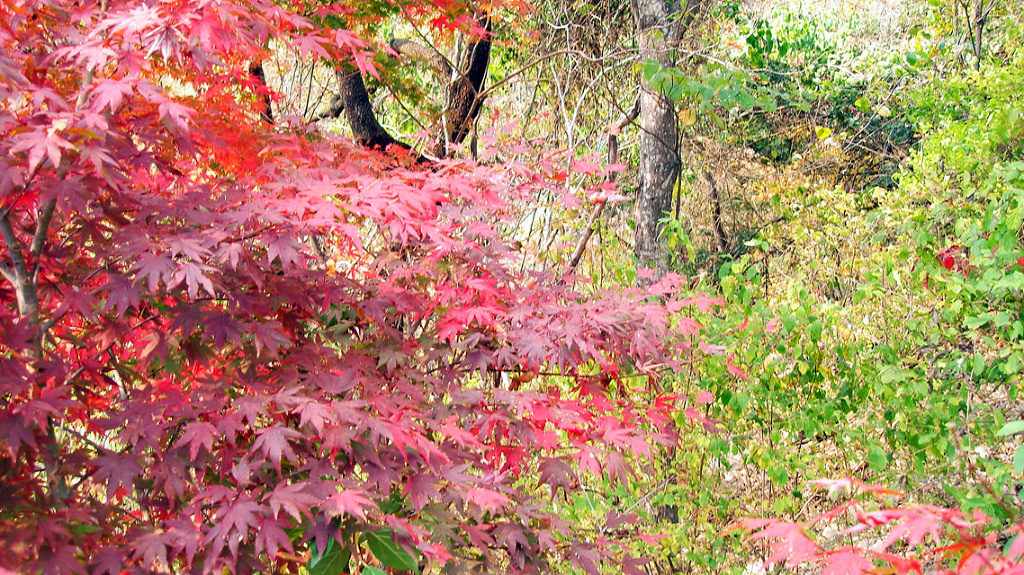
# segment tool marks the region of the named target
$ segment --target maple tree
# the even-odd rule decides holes
[[[383,156],[287,116],[270,125],[262,116],[268,90],[250,71],[277,44],[338,65],[351,62],[370,74],[372,45],[346,30],[316,25],[325,15],[352,12],[345,4],[280,5],[267,1],[80,2],[3,0],[0,4],[0,238],[0,402],[0,563],[27,573],[263,572],[305,565],[313,572],[375,571],[377,565],[413,572],[425,563],[534,572],[552,558],[571,561],[592,574],[600,562],[617,561],[632,574],[643,564],[609,534],[584,538],[543,505],[545,495],[572,488],[581,472],[628,481],[630,457],[674,442],[689,399],[659,389],[657,374],[692,360],[702,326],[684,315],[691,306],[707,311],[716,299],[676,297],[681,281],[671,274],[646,289],[596,290],[557,269],[523,270],[517,246],[502,233],[514,227],[516,208],[544,189],[580,203],[559,184],[565,177],[552,158],[529,161],[515,148],[487,165],[448,160],[424,166],[398,152]],[[599,178],[582,200],[606,201],[610,189]],[[435,1],[428,7],[444,16],[461,5]]]

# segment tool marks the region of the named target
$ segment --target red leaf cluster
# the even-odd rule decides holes
[[[789,522],[773,519],[750,519],[734,527],[748,533],[748,541],[764,540],[769,542],[770,553],[765,566],[784,562],[788,568],[811,567],[827,575],[872,575],[880,573],[893,573],[898,575],[932,573],[955,575],[1007,575],[1024,573],[1024,538],[1018,536],[1021,526],[1002,531],[979,510],[970,515],[958,510],[925,505],[916,505],[867,511],[857,497],[807,523]],[[812,481],[828,488],[830,496],[840,492],[850,491],[852,495],[870,494],[899,497],[897,492],[851,479]],[[846,542],[854,535],[865,543],[832,548],[820,545],[811,536],[810,529],[817,525],[822,532],[828,530]],[[853,516],[853,521],[843,529],[839,519]]]
[[[679,281],[670,277],[646,290],[579,291],[553,271],[521,270],[521,254],[495,232],[515,225],[514,205],[553,185],[551,162],[527,163],[513,152],[500,166],[448,161],[427,170],[373,154],[296,121],[270,128],[260,117],[261,90],[242,73],[273,44],[336,62],[352,59],[367,72],[366,43],[267,0],[73,2],[0,0],[0,345],[0,563],[29,573],[268,572],[336,543],[351,546],[358,535],[387,527],[401,545],[431,561],[535,572],[553,555],[589,569],[614,558],[630,573],[644,564],[609,541],[583,542],[516,479],[535,472],[552,493],[573,488],[579,473],[600,473],[625,482],[631,473],[628,457],[674,441],[675,402],[655,388],[658,373],[685,363],[699,346],[700,324],[681,317],[692,302],[706,310],[713,299],[674,300]],[[453,3],[435,3],[448,22]]]

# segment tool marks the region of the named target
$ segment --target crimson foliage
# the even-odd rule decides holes
[[[267,46],[289,47],[308,58],[370,66],[369,46],[350,32],[314,25],[346,9],[336,5],[300,13],[268,1],[183,0],[82,2],[3,0],[0,4],[0,274],[0,563],[30,573],[243,572],[287,570],[307,561],[324,573],[372,563],[414,571],[421,562],[530,572],[553,560],[570,560],[592,572],[597,562],[615,558],[633,572],[641,563],[602,535],[584,539],[545,509],[545,495],[572,488],[581,472],[627,480],[629,457],[674,442],[675,410],[685,400],[658,391],[656,374],[689,360],[701,326],[673,319],[697,301],[675,300],[671,277],[648,289],[583,294],[555,271],[521,270],[521,255],[501,237],[514,223],[514,206],[565,180],[552,165],[509,159],[489,166],[447,161],[424,169],[409,161],[375,155],[293,118],[270,128],[257,113],[265,88],[249,76],[249,63],[268,57]]]
[[[829,497],[849,491],[851,499],[806,523],[781,521],[777,519],[749,519],[735,527],[746,532],[748,541],[767,541],[770,553],[763,566],[783,564],[790,569],[808,570],[826,575],[872,575],[882,573],[897,575],[932,573],[944,575],[1013,575],[1024,573],[1024,537],[1019,536],[1024,526],[1019,524],[1004,530],[977,509],[970,515],[959,510],[926,505],[911,505],[870,509],[870,502],[864,502],[865,496],[900,498],[900,493],[851,478],[837,480],[821,480],[809,482],[828,488]],[[823,545],[812,539],[812,527],[835,543],[840,540],[847,545]]]

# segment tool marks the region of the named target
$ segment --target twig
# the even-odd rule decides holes
[[[617,138],[622,129],[636,119],[640,110],[640,99],[639,94],[630,109],[613,124],[609,127],[608,140],[608,164],[617,164],[619,159]],[[567,273],[571,273],[578,266],[588,242],[593,232],[595,223],[602,213],[607,202],[601,200],[595,207],[588,220],[584,230],[570,259],[568,266]],[[607,181],[614,182],[615,172],[610,171],[607,175]]]

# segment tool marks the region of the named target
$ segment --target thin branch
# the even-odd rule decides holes
[[[450,80],[453,72],[452,66],[449,63],[437,50],[407,39],[395,38],[390,40],[389,45],[394,51],[402,55],[413,57],[427,63],[439,78],[446,82]]]
[[[608,142],[608,164],[617,164],[619,158],[617,137],[623,128],[636,120],[640,111],[640,96],[638,95],[629,111],[624,113],[622,117],[609,127]],[[601,201],[594,208],[584,230],[570,259],[567,272],[571,273],[578,266],[588,242],[593,232],[595,224],[602,213],[607,201]],[[609,172],[607,178],[609,182],[614,182],[614,172]]]
[[[18,280],[27,280],[28,276],[28,269],[25,260],[21,251],[21,243],[16,236],[10,222],[9,217],[5,214],[0,216],[0,235],[7,249],[10,256],[14,274]]]
[[[64,381],[65,384],[70,384],[86,371],[88,364],[92,363],[98,360],[105,354],[114,347],[117,342],[111,342],[101,350],[94,354],[86,364],[78,368],[67,376]],[[133,331],[137,329],[159,317],[159,314],[153,313],[142,319],[130,327],[128,331]]]
[[[511,72],[503,78],[499,80],[486,89],[480,92],[479,97],[484,98],[500,87],[509,82],[518,76],[554,57],[565,55],[574,55],[593,63],[601,62],[614,59],[615,61],[620,63],[624,61],[613,54],[599,58],[595,58],[588,55],[581,51],[572,49],[553,51],[540,57]]]
[[[46,237],[56,206],[56,199],[50,199],[44,206],[40,214],[36,229],[30,249],[30,253],[33,258],[38,258],[43,249]]]
[[[722,222],[722,214],[720,198],[718,193],[717,186],[709,170],[704,170],[701,175],[705,183],[708,187],[708,193],[712,211],[712,229],[721,254],[728,252],[728,244]]]

